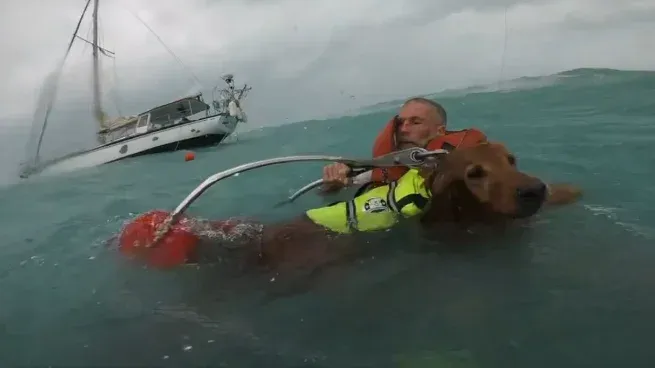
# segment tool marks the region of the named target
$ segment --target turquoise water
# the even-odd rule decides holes
[[[214,267],[191,267],[167,272],[145,269],[118,256],[114,248],[104,244],[130,217],[153,208],[172,209],[199,183],[214,172],[257,159],[290,154],[327,153],[360,157],[369,155],[375,133],[397,109],[399,100],[375,106],[359,115],[321,121],[311,121],[243,133],[236,142],[197,151],[196,161],[184,162],[182,152],[145,157],[49,178],[0,187],[0,366],[229,366],[286,367],[295,366],[456,367],[651,366],[655,361],[652,345],[655,303],[655,211],[653,206],[655,171],[655,73],[582,69],[545,77],[507,81],[500,90],[477,88],[434,95],[449,111],[451,130],[473,125],[484,130],[493,139],[504,141],[518,155],[520,167],[551,181],[569,181],[584,187],[585,195],[581,203],[540,214],[530,227],[497,239],[471,234],[467,248],[447,249],[420,239],[406,228],[369,238],[365,256],[324,271],[307,285],[247,275],[227,274]],[[292,205],[274,210],[274,204],[319,175],[321,163],[298,163],[252,171],[217,184],[190,208],[193,214],[214,218],[244,215],[270,221],[285,220],[325,201],[314,194],[305,195]]]

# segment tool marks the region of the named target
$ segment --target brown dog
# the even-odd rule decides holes
[[[544,204],[549,205],[567,204],[576,201],[581,195],[581,190],[569,184],[546,184],[536,177],[528,175],[517,168],[517,159],[504,145],[497,143],[484,143],[474,147],[457,149],[442,159],[437,170],[427,167],[421,170],[432,193],[432,203],[422,217],[421,222],[426,225],[442,222],[457,222],[465,225],[475,223],[499,223],[514,219],[530,217],[540,210]]]
[[[170,259],[188,263],[204,263],[236,258],[242,266],[259,266],[278,271],[302,266],[310,269],[336,260],[357,248],[351,241],[352,237],[341,236],[315,223],[306,215],[282,224],[265,225],[249,222],[209,222],[183,218],[171,231],[160,244],[152,248],[138,247],[145,234],[151,238],[156,223],[164,220],[166,212],[150,213],[148,220],[135,221],[126,228],[121,235],[120,243],[124,253],[143,255],[151,260],[163,260],[162,265],[175,265]],[[581,191],[569,185],[560,184],[548,186],[537,178],[519,171],[516,165],[516,159],[503,145],[495,143],[484,144],[474,147],[457,149],[440,160],[438,167],[426,166],[419,171],[432,195],[420,218],[423,225],[429,227],[439,223],[450,222],[465,224],[506,222],[513,219],[530,217],[540,210],[544,204],[563,204],[572,202],[579,198]],[[203,234],[209,234],[204,241],[198,240]]]

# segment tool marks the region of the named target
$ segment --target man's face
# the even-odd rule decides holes
[[[424,103],[418,102],[410,102],[401,108],[398,117],[398,123],[396,135],[397,142],[399,150],[415,146],[424,147],[432,138],[445,134],[445,127],[440,117],[434,107]]]

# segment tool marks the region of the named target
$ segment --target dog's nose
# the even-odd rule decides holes
[[[532,202],[541,202],[545,199],[547,188],[544,182],[539,181],[539,182],[521,187],[517,189],[517,196],[520,201],[523,202],[527,201]]]

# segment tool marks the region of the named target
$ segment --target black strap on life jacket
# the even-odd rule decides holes
[[[408,195],[397,202],[397,205],[399,209],[403,208],[407,205],[411,203],[412,203],[421,209],[425,208],[429,200],[423,196],[417,193],[413,193],[413,194]]]
[[[389,189],[387,195],[387,207],[392,211],[400,215],[402,210],[407,204],[413,204],[421,209],[425,208],[429,200],[418,193],[413,193],[406,196],[397,201],[395,195],[395,191],[397,187],[397,181],[392,181],[389,185]],[[346,216],[347,224],[351,231],[356,232],[358,223],[357,214],[355,203],[355,198],[360,194],[356,194],[354,198],[346,203]],[[371,183],[368,183],[364,185],[365,187]],[[363,191],[361,187],[359,191]]]

